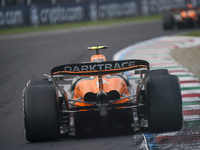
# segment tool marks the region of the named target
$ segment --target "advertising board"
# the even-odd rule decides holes
[[[41,4],[39,5],[33,4],[29,6],[24,5],[22,6],[12,6],[0,7],[0,28],[12,27],[29,26],[35,26],[51,24],[67,23],[72,22],[90,21],[94,21],[108,19],[131,17],[146,15],[157,14],[161,13],[168,10],[172,8],[184,7],[186,3],[186,0],[127,0],[116,0],[102,1],[92,0],[90,1],[77,3],[75,2],[62,3],[48,4]],[[196,4],[198,4],[196,0]]]

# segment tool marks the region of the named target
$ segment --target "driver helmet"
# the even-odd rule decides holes
[[[105,62],[106,61],[106,57],[102,54],[95,54],[97,55],[93,55],[90,60],[90,62]]]
[[[191,4],[187,4],[187,8],[193,8],[193,5]]]

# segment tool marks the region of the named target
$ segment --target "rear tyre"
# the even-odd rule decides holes
[[[197,28],[197,22],[193,21],[191,27],[192,28]]]
[[[164,132],[178,130],[182,128],[183,124],[182,100],[181,96],[180,87],[179,81],[177,76],[171,75],[166,75],[162,76],[152,76],[147,78],[145,86],[146,96],[147,100],[148,118],[148,122],[149,130],[152,132]]]
[[[173,17],[171,13],[164,13],[163,16],[163,29],[168,30],[169,29],[173,29],[174,25],[174,21]]]
[[[148,73],[148,77],[160,75],[169,75],[170,74],[168,70],[166,69],[158,69],[156,70],[152,70]]]
[[[30,86],[25,88],[24,93],[24,116],[25,130],[25,134],[27,141],[33,142],[37,142],[48,141],[57,140],[59,137],[59,133],[60,131],[59,126],[58,107],[57,100],[57,96],[55,88],[53,85],[36,85],[34,86]]]

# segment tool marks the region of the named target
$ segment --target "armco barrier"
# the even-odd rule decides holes
[[[56,4],[53,5],[49,4],[43,4],[39,5],[33,4],[29,6],[14,6],[0,7],[0,28],[16,27],[25,26],[36,26],[48,24],[53,24],[73,22],[79,22],[83,21],[109,19],[127,17],[141,16],[142,15],[158,14],[168,10],[174,7],[184,7],[187,0],[120,0],[98,1],[92,0],[89,2],[85,2],[77,3],[73,2]],[[195,6],[196,5],[200,4],[200,0],[196,0]]]

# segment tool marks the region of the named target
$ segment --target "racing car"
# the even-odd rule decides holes
[[[24,125],[26,140],[30,142],[36,142],[58,140],[64,134],[77,137],[86,135],[90,133],[102,132],[111,133],[117,132],[133,133],[135,121],[142,127],[142,121],[146,120],[148,123],[148,128],[150,132],[164,132],[178,130],[182,128],[183,122],[182,99],[180,89],[180,85],[178,77],[174,75],[170,75],[167,69],[150,70],[148,61],[136,59],[112,61],[107,61],[105,56],[99,50],[105,50],[108,46],[93,46],[88,48],[89,51],[96,51],[96,54],[92,55],[90,62],[63,65],[52,68],[50,75],[43,79],[35,79],[29,80],[23,91],[23,103]],[[137,119],[133,119],[135,114]]]
[[[187,7],[185,8],[174,8],[169,11],[171,12],[165,12],[163,15],[163,29],[168,30],[166,29],[170,29],[177,28],[175,29],[184,28],[194,28],[199,27],[200,23],[200,8],[198,7],[195,8],[191,5],[193,4],[187,4]]]

